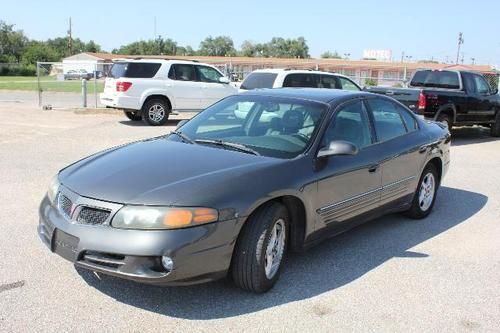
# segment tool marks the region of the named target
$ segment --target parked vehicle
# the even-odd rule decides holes
[[[116,61],[112,66],[109,74],[105,81],[104,91],[100,96],[101,103],[107,107],[123,109],[126,116],[133,121],[141,120],[150,125],[162,125],[166,123],[172,110],[181,111],[201,111],[210,105],[227,96],[237,93],[237,88],[229,84],[229,80],[215,67],[193,61],[148,59]]]
[[[315,88],[338,89],[357,91],[362,90],[356,83],[346,76],[339,74],[328,72],[305,70],[277,69],[263,69],[261,70],[256,70],[249,74],[241,84],[239,91],[244,92],[249,90],[269,88],[281,88],[285,87],[304,88]],[[244,105],[240,104],[238,109],[234,112],[239,119],[245,119],[251,105]],[[266,112],[261,116],[270,119],[274,117],[274,113],[270,112]]]
[[[485,78],[479,73],[467,71],[433,70],[418,70],[413,76],[407,88],[366,87],[366,91],[390,96],[406,105],[417,113],[429,119],[445,122],[449,128],[456,126],[481,125],[491,127],[491,136],[500,136],[500,97],[497,89],[493,89]]]
[[[79,70],[71,70],[67,71],[64,75],[64,79],[66,80],[70,80],[74,79],[79,80],[85,79],[86,80],[92,79],[94,77],[93,73],[90,73],[85,70],[86,69],[81,69]]]
[[[51,250],[80,267],[130,280],[161,285],[183,285],[204,282],[230,275],[237,286],[253,292],[264,292],[272,287],[279,276],[287,251],[301,251],[327,237],[341,233],[356,225],[390,212],[402,212],[414,219],[425,218],[432,210],[439,186],[448,169],[450,161],[450,133],[443,124],[422,120],[401,104],[389,98],[368,93],[321,89],[267,89],[230,96],[206,109],[168,135],[116,147],[83,159],[61,170],[52,182],[40,205],[38,234]],[[232,112],[241,104],[253,104],[245,120],[239,119]],[[269,121],[261,117],[264,112],[273,112],[277,116]]]
[[[339,74],[328,72],[305,70],[277,69],[263,69],[254,71],[247,76],[241,84],[240,91],[244,91],[256,89],[269,88],[295,87],[304,88],[316,88],[339,89],[358,91],[362,90],[356,83],[346,76]]]

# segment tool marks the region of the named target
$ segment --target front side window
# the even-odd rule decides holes
[[[289,98],[262,96],[236,95],[227,98],[213,105],[189,121],[178,130],[199,144],[207,145],[221,149],[229,149],[215,143],[209,144],[207,140],[237,144],[250,148],[262,155],[279,158],[293,158],[305,150],[312,141],[321,120],[328,108],[325,104]],[[183,141],[177,136],[171,135],[168,140]]]
[[[204,82],[219,83],[220,76],[221,78],[222,76],[223,75],[216,70],[210,67],[204,66],[196,66],[200,80],[200,81]]]
[[[355,83],[348,79],[343,77],[339,77],[339,79],[341,87],[340,89],[347,90],[355,91],[359,91],[361,90]]]
[[[172,79],[182,81],[196,81],[196,77],[195,68],[193,65],[185,64],[176,64],[172,65],[168,76]]]
[[[473,75],[473,79],[475,83],[476,89],[476,91],[480,94],[484,95],[488,95],[490,90],[489,87],[489,86],[483,77],[478,75]]]
[[[318,88],[318,76],[313,74],[303,73],[305,74],[288,74],[285,78],[283,83],[283,87],[289,87],[314,88]]]
[[[393,103],[387,100],[376,98],[367,100],[373,115],[375,131],[379,142],[383,142],[402,135],[406,134],[406,129],[401,116]]]
[[[326,147],[330,142],[339,140],[351,142],[361,149],[371,144],[372,140],[370,132],[370,124],[366,109],[361,101],[356,101],[343,106],[335,114],[323,137],[322,146]]]

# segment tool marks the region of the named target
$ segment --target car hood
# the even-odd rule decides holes
[[[69,189],[83,196],[113,202],[128,204],[163,205],[172,205],[177,204],[185,206],[203,204],[203,199],[234,184],[251,170],[252,172],[259,168],[264,168],[275,163],[279,163],[278,159],[248,154],[232,150],[227,150],[205,145],[181,143],[167,140],[163,138],[157,138],[133,143],[104,151],[86,158],[75,163],[62,170],[59,175],[60,182]]]

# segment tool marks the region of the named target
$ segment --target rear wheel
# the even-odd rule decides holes
[[[434,204],[436,197],[438,186],[438,177],[436,169],[433,164],[428,164],[425,168],[421,176],[417,189],[413,199],[412,205],[409,210],[405,212],[405,215],[411,218],[416,219],[420,219],[425,217],[430,214]]]
[[[446,124],[449,130],[451,130],[452,124],[451,118],[450,115],[443,113],[442,113],[437,117],[437,121],[441,122]]]
[[[146,124],[154,126],[164,125],[167,122],[171,109],[167,102],[165,100],[157,98],[153,98],[145,102],[142,109],[142,119]]]
[[[490,131],[491,135],[492,136],[496,137],[500,137],[500,111],[499,109],[496,113],[495,118],[495,123],[491,125]]]
[[[239,238],[234,251],[231,270],[234,283],[240,288],[257,293],[261,293],[266,291],[273,287],[279,277],[281,266],[286,251],[289,220],[287,209],[281,203],[271,203],[265,205],[257,210],[248,220],[245,224]]]
[[[133,121],[140,121],[142,118],[141,114],[137,111],[123,111],[127,118]]]

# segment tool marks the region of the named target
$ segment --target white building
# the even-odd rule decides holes
[[[103,72],[105,73],[109,68],[111,62],[106,59],[104,59],[97,54],[85,53],[81,53],[71,56],[67,57],[62,60],[63,73],[66,74],[69,70],[74,70],[78,71],[83,69],[89,73],[93,73],[94,71]]]

